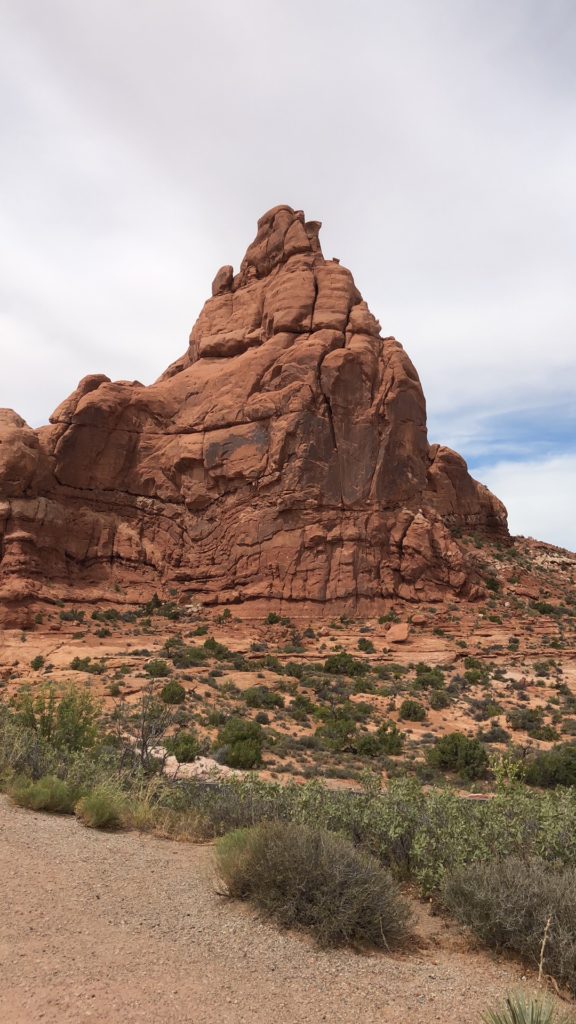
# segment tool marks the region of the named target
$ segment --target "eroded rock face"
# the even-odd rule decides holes
[[[138,600],[156,591],[184,593],[206,602],[285,601],[322,603],[335,601],[356,608],[392,597],[434,600],[451,593],[474,597],[478,581],[451,531],[455,527],[507,534],[505,508],[488,490],[470,478],[465,462],[453,451],[427,442],[425,402],[417,373],[399,342],[384,337],[346,268],[323,257],[318,238],[319,224],[284,205],[264,215],[237,275],[226,265],[216,274],[211,293],[191,333],[188,351],[151,386],[87,376],[51,416],[51,425],[34,432],[14,413],[4,410],[0,419],[0,602],[20,609],[30,596]]]

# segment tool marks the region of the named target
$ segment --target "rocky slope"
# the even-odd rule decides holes
[[[142,600],[157,591],[207,603],[295,602],[363,611],[394,599],[439,600],[446,596],[478,597],[483,584],[473,558],[455,538],[460,530],[507,538],[506,509],[489,491],[470,477],[463,459],[445,447],[427,444],[425,399],[416,371],[399,342],[384,337],[347,269],[321,255],[318,222],[305,222],[303,213],[281,205],[265,214],[236,276],[228,265],[217,272],[209,299],[192,330],[188,350],[152,386],[89,375],[55,411],[48,426],[34,432],[11,409],[0,412],[0,603],[4,624],[22,623],[37,600]]]

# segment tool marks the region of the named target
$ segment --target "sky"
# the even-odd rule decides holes
[[[401,340],[419,371],[427,399],[430,439],[460,450],[475,476],[492,488],[509,508],[511,531],[576,549],[576,6],[572,0],[201,0],[49,0],[0,0],[0,354],[0,405],[14,408],[33,425],[40,425],[87,372],[151,383],[182,351],[219,265],[238,266],[262,212],[284,202],[323,222],[322,250],[349,267],[384,332]]]

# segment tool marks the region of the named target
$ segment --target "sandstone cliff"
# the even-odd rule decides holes
[[[0,411],[0,601],[5,621],[17,619],[34,600],[139,600],[158,590],[213,603],[268,601],[331,603],[358,610],[393,598],[439,600],[445,595],[475,597],[480,582],[454,536],[455,528],[507,535],[505,508],[489,491],[469,476],[465,462],[454,451],[427,442],[425,401],[417,373],[399,342],[382,334],[347,269],[322,255],[318,235],[320,225],[287,206],[278,206],[263,216],[237,276],[228,265],[217,272],[210,297],[192,330],[188,350],[152,386],[89,375],[55,411],[48,426],[34,432],[11,410]]]

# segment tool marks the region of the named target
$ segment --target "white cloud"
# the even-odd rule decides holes
[[[530,462],[500,462],[492,466],[476,467],[473,475],[485,484],[504,501],[509,513],[509,524],[511,533],[534,537],[576,551],[576,454],[568,454]]]

